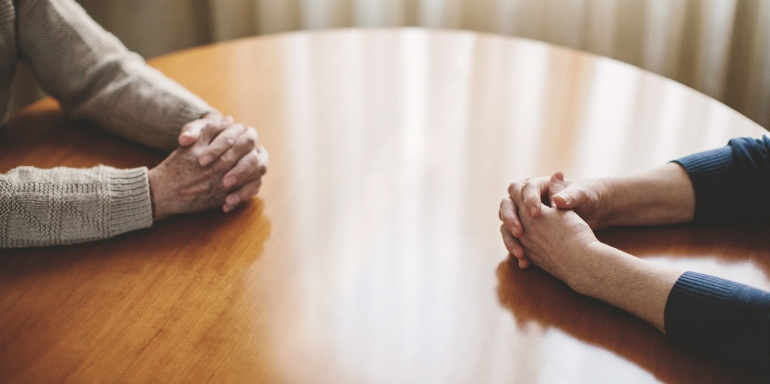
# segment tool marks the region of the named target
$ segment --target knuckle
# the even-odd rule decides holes
[[[539,202],[539,200],[538,196],[534,196],[533,194],[528,194],[524,196],[524,202],[529,205],[535,204]]]
[[[235,146],[239,151],[244,152],[250,151],[254,149],[256,143],[254,142],[252,138],[248,137],[249,136],[242,135],[238,140]]]
[[[229,160],[229,156],[225,153],[215,164],[215,172],[213,173],[217,174],[222,173],[227,171],[231,168],[232,164],[233,163]]]
[[[248,169],[253,170],[257,169],[260,166],[259,161],[256,155],[251,155],[251,154],[246,156],[244,160],[246,165]]]
[[[187,154],[192,157],[197,159],[204,155],[208,154],[208,150],[205,147],[196,145],[192,146],[187,149]]]
[[[241,124],[233,124],[229,129],[235,137],[237,137],[241,135],[244,131],[245,129],[243,125]]]
[[[226,151],[220,156],[218,164],[222,167],[229,166],[230,162],[231,164],[232,152],[230,151]]]
[[[245,135],[244,140],[245,146],[252,149],[256,146],[257,140],[257,138],[253,135]]]
[[[523,182],[519,181],[510,184],[508,190],[509,194],[513,194],[522,187],[522,183]]]
[[[201,131],[204,133],[209,134],[213,134],[217,132],[218,132],[219,128],[214,125],[210,124],[205,124],[207,125],[204,125]]]

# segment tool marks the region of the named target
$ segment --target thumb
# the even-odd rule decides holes
[[[554,200],[554,196],[564,190],[567,186],[564,180],[563,173],[561,172],[555,172],[550,178],[548,182],[547,189],[551,208],[555,206]]]
[[[185,125],[182,129],[180,135],[178,139],[178,143],[182,146],[187,146],[191,145],[197,141],[200,136],[201,129],[206,126],[207,122],[203,119],[199,119],[191,122]]]
[[[582,205],[587,201],[588,197],[585,190],[577,187],[573,185],[568,186],[554,195],[552,199],[556,207],[563,209],[574,209]]]

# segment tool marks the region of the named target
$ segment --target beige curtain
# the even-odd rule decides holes
[[[770,127],[770,1],[764,0],[78,0],[89,13],[106,28],[123,40],[128,47],[148,57],[196,45],[254,35],[304,29],[348,27],[422,26],[436,28],[460,28],[525,37],[567,46],[615,58],[672,78],[726,103],[766,127]],[[30,99],[28,81],[20,80],[18,86],[27,92],[14,100],[20,106]]]

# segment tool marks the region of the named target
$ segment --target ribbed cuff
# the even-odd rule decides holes
[[[667,336],[675,340],[699,340],[718,330],[711,329],[714,322],[713,318],[720,313],[730,295],[738,284],[733,282],[708,275],[691,272],[685,272],[676,282],[669,295],[665,309],[664,319]]]
[[[770,363],[770,293],[738,283],[712,276],[687,271],[677,281],[671,291],[667,300],[664,316],[666,335],[675,343],[696,351],[731,361],[739,365],[767,371]]]
[[[698,224],[723,224],[724,219],[735,215],[735,211],[730,204],[731,199],[726,199],[733,191],[729,189],[736,185],[736,172],[731,147],[727,146],[720,148],[698,153],[672,161],[681,165],[689,175],[695,194],[695,207],[694,222]]]
[[[144,167],[129,169],[117,169],[109,167],[102,167],[107,184],[108,192],[110,197],[108,217],[109,232],[108,237],[139,229],[151,227],[153,222],[149,183],[147,174],[148,169]]]

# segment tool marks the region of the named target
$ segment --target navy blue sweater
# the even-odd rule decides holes
[[[770,293],[744,285],[712,276],[687,271],[676,282],[667,300],[665,311],[665,326],[667,336],[677,344],[758,369],[764,372],[770,372]],[[770,226],[770,139],[766,136],[761,139],[745,138],[733,139],[725,147],[688,156],[675,161],[687,171],[695,192],[694,224],[715,226]]]

